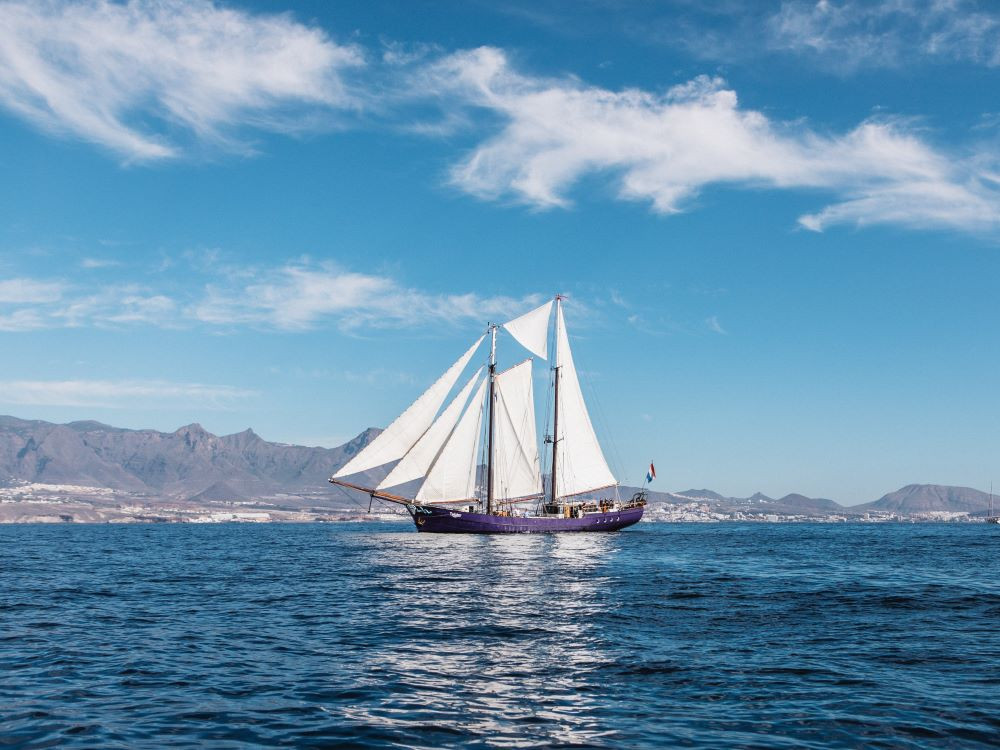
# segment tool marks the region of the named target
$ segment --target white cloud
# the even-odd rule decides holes
[[[39,381],[27,380],[0,381],[0,403],[43,406],[75,406],[113,408],[134,406],[136,401],[148,406],[161,406],[173,403],[223,409],[228,408],[236,402],[257,396],[256,391],[224,385],[210,385],[195,383],[179,383],[157,380],[124,380],[118,381],[92,380]]]
[[[664,4],[642,3],[631,6],[626,15],[607,5],[603,26],[618,26],[628,35],[649,43],[681,49],[696,59],[720,61],[728,65],[777,53],[790,55],[797,64],[810,63],[826,70],[845,73],[874,68],[898,69],[907,73],[913,66],[956,63],[989,67],[1000,66],[1000,8],[994,0],[791,0],[759,2],[694,3],[683,1]],[[574,16],[563,13],[562,26],[572,23]]]
[[[1000,224],[1000,194],[976,160],[940,152],[923,141],[907,123],[888,119],[865,121],[844,135],[821,135],[798,123],[774,122],[758,111],[740,108],[736,94],[720,80],[702,76],[661,94],[632,89],[613,91],[584,84],[574,78],[544,79],[515,72],[502,50],[483,48],[450,55],[423,69],[414,85],[445,100],[491,112],[502,119],[501,129],[452,169],[452,181],[462,189],[487,200],[510,197],[541,208],[569,206],[568,190],[590,173],[606,174],[617,186],[621,199],[650,201],[656,212],[678,213],[708,184],[728,184],[751,188],[813,189],[833,196],[837,203],[800,219],[802,226],[817,231],[838,222],[899,224],[914,227],[944,227],[975,231],[993,230]]]
[[[96,326],[115,328],[127,325],[151,325],[168,328],[187,327],[198,324],[227,329],[247,326],[285,330],[304,330],[331,324],[347,331],[362,328],[408,327],[508,319],[541,302],[540,294],[518,298],[470,293],[437,293],[406,286],[390,276],[347,271],[331,263],[317,264],[304,260],[274,268],[228,268],[214,261],[194,271],[212,278],[204,284],[187,283],[180,289],[156,289],[146,285],[123,284],[75,286],[64,282],[33,279],[0,280],[0,331],[25,331],[49,328]]]
[[[179,325],[177,304],[169,295],[152,291],[147,287],[131,284],[96,286],[75,286],[65,281],[24,278],[0,280],[0,331],[25,331],[49,328],[86,326],[90,325],[107,326],[130,323],[146,323],[170,327]]]
[[[170,327],[179,324],[175,314],[177,303],[168,296],[137,285],[127,284],[106,286],[93,291],[74,290],[75,294],[67,296],[62,305],[49,307],[47,311],[54,326],[79,327],[89,325],[105,326],[124,323],[147,323]]]
[[[34,330],[50,327],[49,322],[38,310],[30,309],[21,309],[6,313],[0,313],[0,331],[9,332],[18,332]]]
[[[65,288],[63,283],[23,278],[0,280],[0,304],[23,303],[45,303],[54,302],[60,299]]]
[[[97,269],[117,266],[121,264],[117,261],[108,259],[90,258],[84,258],[79,263],[80,267],[86,269]]]
[[[194,314],[201,321],[218,325],[251,324],[290,330],[311,328],[323,321],[330,321],[343,328],[402,326],[471,320],[484,322],[512,317],[529,306],[541,302],[536,296],[519,299],[503,296],[483,296],[472,293],[456,294],[432,293],[404,286],[390,277],[347,271],[331,264],[309,264],[303,263],[255,272],[247,280],[246,271],[227,283],[210,285],[205,297],[195,308]]]
[[[55,132],[71,134],[102,145],[134,161],[153,160],[179,155],[184,137],[233,148],[244,148],[240,125],[281,132],[302,130],[305,114],[309,109],[354,106],[341,75],[343,70],[363,63],[358,49],[333,43],[321,30],[295,22],[287,15],[262,15],[219,7],[209,0],[164,0],[120,3],[98,0],[68,3],[51,0],[13,0],[0,4],[0,103],[35,124]]]
[[[969,0],[884,0],[880,2],[859,2],[855,0],[789,0],[765,22],[766,38],[771,48],[814,55],[823,64],[843,70],[852,70],[864,67],[899,67],[905,64],[924,61],[963,62],[993,67],[1000,65],[1000,15],[995,6]]]
[[[146,295],[138,294],[128,294],[118,299],[118,309],[105,315],[104,319],[112,323],[161,323],[168,320],[173,316],[176,309],[176,303],[170,298],[161,294]]]
[[[709,330],[715,333],[724,335],[728,333],[722,326],[717,316],[711,316],[706,319],[705,323]]]

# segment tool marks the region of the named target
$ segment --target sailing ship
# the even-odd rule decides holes
[[[418,531],[445,533],[511,533],[615,531],[640,521],[647,499],[641,490],[624,502],[618,495],[618,484],[608,465],[591,422],[569,344],[561,295],[552,300],[502,325],[492,324],[414,403],[328,480],[333,484],[365,492],[371,498],[401,504],[409,511]],[[497,338],[502,331],[544,362],[552,349],[551,377],[551,433],[546,424],[544,441],[538,439],[531,357],[497,372]],[[447,405],[443,405],[487,337],[489,341],[488,360],[462,386]],[[549,462],[546,488],[540,458],[544,452]],[[380,482],[366,479],[391,466]]]
[[[993,487],[991,482],[990,489],[989,508],[986,520],[987,523],[996,524],[1000,524],[1000,516],[995,515],[994,510],[994,500]]]

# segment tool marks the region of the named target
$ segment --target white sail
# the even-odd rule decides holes
[[[375,489],[383,489],[396,486],[423,477],[455,427],[473,389],[484,368],[480,368],[411,449],[403,457]]]
[[[542,495],[542,484],[535,417],[531,360],[529,359],[495,376],[494,389],[496,396],[495,406],[493,491],[494,499],[516,499]]]
[[[461,500],[472,500],[475,496],[479,447],[487,379],[484,379],[460,420],[428,471],[427,476],[415,498],[417,502],[428,503],[451,502]]]
[[[544,360],[547,359],[547,345],[550,315],[553,302],[551,300],[540,307],[504,324],[509,333],[524,347]]]
[[[334,474],[334,479],[365,471],[398,460],[410,450],[431,425],[446,396],[451,390],[485,336],[481,336],[447,371],[366,447]]]
[[[556,489],[558,496],[566,496],[615,485],[616,481],[609,468],[594,431],[581,390],[567,335],[561,304],[556,305],[556,371],[558,379],[558,431],[556,447]]]

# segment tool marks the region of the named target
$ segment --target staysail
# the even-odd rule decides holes
[[[384,489],[406,483],[424,476],[457,424],[472,391],[484,370],[480,368],[411,449],[403,457],[392,470],[378,485],[376,489]]]
[[[539,496],[543,493],[541,477],[533,395],[532,360],[528,359],[495,376],[494,385],[496,401],[495,406],[493,495],[495,499],[512,500]]]
[[[547,347],[550,315],[553,302],[551,300],[540,307],[504,324],[504,328],[524,347],[542,359],[547,359]]]
[[[594,431],[583,396],[568,340],[561,304],[556,305],[556,375],[559,379],[558,388],[558,433],[556,437],[557,468],[555,479],[558,496],[574,495],[615,485],[616,481],[608,466]]]
[[[360,452],[334,474],[334,478],[344,477],[384,465],[401,458],[410,450],[431,425],[446,396],[451,390],[485,336],[481,336],[453,365],[391,424]]]
[[[416,502],[429,503],[451,502],[475,499],[479,449],[487,379],[483,379],[475,395],[429,469],[425,480],[415,498]]]

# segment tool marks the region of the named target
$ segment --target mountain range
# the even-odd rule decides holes
[[[299,446],[266,441],[251,430],[218,437],[195,423],[171,432],[117,428],[94,421],[81,421],[59,424],[0,415],[0,486],[22,482],[106,488],[151,498],[199,501],[245,501],[279,495],[304,497],[311,503],[357,503],[361,497],[327,484],[328,477],[379,434],[379,428],[369,428],[341,446],[330,448]],[[863,505],[843,506],[832,500],[791,494],[775,499],[759,493],[743,498],[728,497],[707,489],[690,489],[677,492],[649,492],[650,502],[675,504],[695,501],[723,508],[751,510],[758,513],[795,515],[856,514],[877,511],[906,515],[936,511],[983,513],[989,508],[989,494],[971,488],[914,483]],[[622,487],[623,497],[636,489]]]
[[[666,494],[670,502],[684,502],[699,501],[729,509],[747,509],[764,513],[787,514],[858,514],[874,512],[894,513],[904,515],[933,512],[965,512],[980,514],[987,512],[990,506],[990,494],[972,488],[931,484],[911,484],[889,493],[876,500],[858,505],[844,506],[827,498],[811,498],[794,492],[779,498],[771,498],[759,492],[746,498],[726,497],[710,490],[692,489]]]
[[[62,424],[0,416],[0,483],[22,482],[100,487],[153,497],[189,500],[245,500],[278,494],[328,494],[333,498],[344,493],[326,482],[331,474],[371,441],[381,431],[372,427],[337,448],[306,447],[265,441],[250,429],[226,436],[216,436],[194,423],[170,433],[118,428],[89,420]]]

